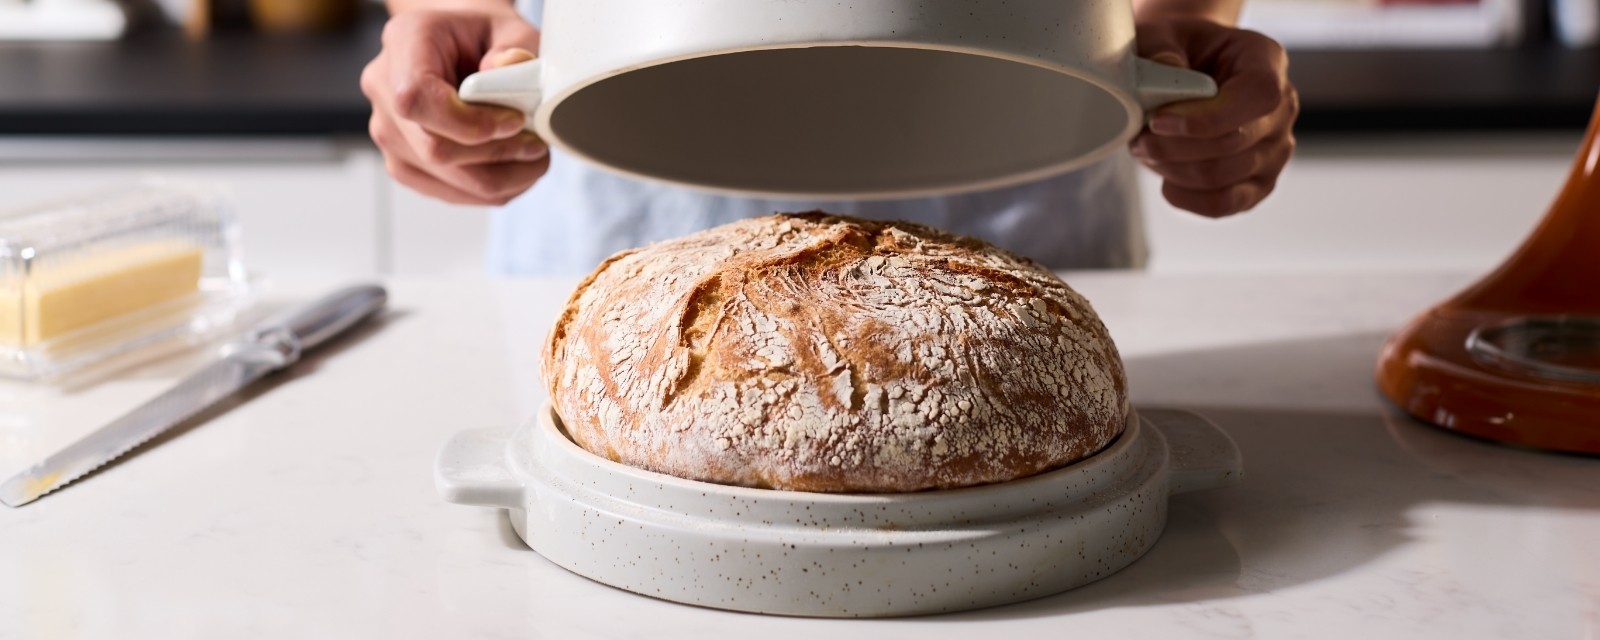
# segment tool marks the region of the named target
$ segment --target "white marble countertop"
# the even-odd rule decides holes
[[[1070,274],[1069,280],[1095,303],[1124,352],[1136,403],[1196,408],[1230,432],[1245,452],[1247,476],[1238,488],[1174,497],[1168,529],[1151,553],[1122,572],[1073,592],[1025,604],[955,615],[886,621],[809,620],[728,613],[667,603],[604,587],[556,567],[522,545],[497,512],[445,504],[434,492],[432,464],[440,445],[459,429],[518,423],[543,399],[535,370],[537,343],[573,281],[394,281],[388,318],[138,453],[29,506],[0,510],[0,638],[693,638],[944,638],[989,637],[1240,638],[1598,638],[1600,628],[1600,459],[1523,452],[1462,438],[1392,416],[1376,394],[1370,375],[1382,339],[1403,321],[1467,282],[1464,277],[1400,275],[1212,276]],[[0,476],[7,476],[158,392],[184,372],[182,359],[149,365],[114,380],[75,390],[0,383]],[[281,287],[279,301],[311,297],[313,287]]]

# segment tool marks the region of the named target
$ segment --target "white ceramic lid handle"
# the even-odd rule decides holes
[[[507,446],[511,431],[499,429],[480,429],[461,432],[450,439],[436,460],[436,486],[442,496],[449,502],[466,505],[508,508],[520,508],[523,503],[521,482],[512,473],[506,464]]]
[[[1169,493],[1174,494],[1232,486],[1241,481],[1243,470],[1242,454],[1228,434],[1208,420],[1192,412],[1176,410],[1155,410],[1141,409],[1138,413],[1167,439],[1170,455]]]
[[[1147,112],[1174,102],[1214,97],[1218,91],[1217,84],[1211,77],[1199,72],[1163,64],[1139,57],[1136,61],[1138,79],[1137,92],[1142,105]]]
[[[535,59],[472,74],[464,80],[458,92],[463,101],[467,102],[502,106],[518,110],[527,116],[526,130],[533,130],[533,115],[543,101],[542,80],[542,60]]]

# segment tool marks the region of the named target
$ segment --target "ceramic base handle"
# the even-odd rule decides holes
[[[480,429],[461,432],[452,437],[441,452],[436,462],[436,485],[441,495],[449,502],[466,505],[508,508],[519,508],[523,505],[521,483],[508,468],[506,462],[506,448],[512,431],[500,429]]]
[[[1232,486],[1241,481],[1243,470],[1242,455],[1237,446],[1227,434],[1208,420],[1192,412],[1176,410],[1151,410],[1141,409],[1139,415],[1161,432],[1167,441],[1170,453],[1169,493],[1174,494]]]
[[[1138,78],[1137,93],[1142,105],[1147,112],[1168,104],[1181,101],[1210,98],[1218,94],[1218,86],[1211,77],[1199,72],[1163,64],[1148,59],[1138,58],[1136,64]]]
[[[503,106],[517,110],[527,115],[526,130],[533,131],[533,115],[543,101],[542,78],[542,60],[536,59],[476,73],[465,79],[457,92],[465,102]]]

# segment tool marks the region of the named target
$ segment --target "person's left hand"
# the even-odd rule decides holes
[[[1139,55],[1162,63],[1194,69],[1211,75],[1220,86],[1217,97],[1168,105],[1152,113],[1148,128],[1130,144],[1132,153],[1145,165],[1164,178],[1163,195],[1174,206],[1209,217],[1224,217],[1252,209],[1270,194],[1296,146],[1291,128],[1299,112],[1298,96],[1287,75],[1288,59],[1280,44],[1259,33],[1228,27],[1203,19],[1158,17],[1141,21],[1137,30]]]

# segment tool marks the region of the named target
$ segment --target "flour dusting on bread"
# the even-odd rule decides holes
[[[964,487],[1017,479],[1082,459],[1104,447],[1120,432],[1128,409],[1124,373],[1115,346],[1087,302],[1048,270],[982,242],[919,226],[809,213],[751,219],[613,256],[579,286],[548,339],[542,369],[558,414],[578,445],[618,462],[690,479],[745,486],[820,492],[897,492]]]

